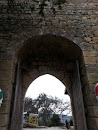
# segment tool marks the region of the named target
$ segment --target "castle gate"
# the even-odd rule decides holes
[[[89,1],[83,0],[84,1],[78,0],[49,0],[51,1],[46,0],[40,1],[42,0],[20,0],[0,0],[0,87],[3,93],[3,102],[0,108],[0,130],[17,130],[22,129],[22,117],[24,97],[26,91],[30,83],[38,77],[44,74],[48,73],[56,77],[66,86],[71,99],[72,108],[73,112],[74,122],[76,130],[81,130],[85,129],[92,130],[98,130],[98,102],[96,99],[94,92],[94,88],[98,80],[98,11],[97,13],[98,4],[96,0]],[[82,120],[82,125],[80,124]]]

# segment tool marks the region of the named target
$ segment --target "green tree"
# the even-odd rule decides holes
[[[39,94],[39,95],[36,99],[26,98],[25,97],[25,102],[24,111],[28,113],[28,114],[30,113],[34,113],[39,114],[39,119],[41,116],[41,120],[39,120],[39,124],[42,125],[43,125],[47,126],[49,123],[51,119],[51,115],[56,114],[61,114],[66,110],[70,109],[70,103],[68,102],[64,102],[56,97],[54,98],[51,96],[47,96],[46,94],[42,93],[43,94]]]
[[[35,100],[31,100],[33,99],[31,98],[26,97],[25,99],[24,108],[24,112],[28,112],[27,113],[29,117],[29,113],[36,113],[37,115],[38,111],[38,107],[37,109]]]
[[[42,125],[43,125],[47,126],[49,121],[50,121],[50,116],[53,112],[53,109],[50,107],[52,102],[53,102],[53,99],[48,97],[47,95],[43,93],[44,94],[40,94],[37,98],[36,101],[36,105],[38,109],[39,117],[42,117],[42,120],[38,122]]]
[[[53,117],[52,117],[49,125],[52,126],[60,126],[61,124],[61,122],[59,116],[56,114],[54,114]]]

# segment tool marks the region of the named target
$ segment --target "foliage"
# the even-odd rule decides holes
[[[40,94],[36,100],[36,105],[38,109],[39,115],[39,117],[42,117],[42,121],[41,119],[40,124],[43,125],[47,126],[47,125],[50,120],[50,114],[54,112],[53,111],[51,107],[50,106],[52,99],[51,98],[47,98],[49,97],[45,94]]]
[[[62,114],[67,110],[69,111],[65,114],[68,115],[71,111],[71,109],[70,102],[66,101],[68,102],[64,102],[56,97],[55,96],[55,100],[53,101],[55,101],[55,105],[52,105],[52,107],[54,111],[54,113]]]
[[[61,124],[59,116],[56,114],[55,113],[51,119],[50,124],[49,122],[49,126],[60,126]]]
[[[49,124],[51,120],[51,115],[56,114],[60,114],[64,112],[65,110],[70,109],[70,104],[67,102],[64,103],[64,102],[56,97],[54,98],[50,96],[47,96],[47,95],[43,93],[44,94],[41,94],[35,99],[34,100],[30,98],[25,98],[25,100],[24,111],[28,113],[29,116],[29,113],[33,113],[37,114],[37,113],[39,114],[39,118],[43,118],[40,120],[39,119],[39,124],[41,125],[45,125],[45,126],[49,125]],[[54,115],[54,117],[53,120],[55,117]]]
[[[24,111],[28,113],[28,117],[29,115],[29,113],[38,113],[38,110],[36,106],[34,105],[36,104],[35,100],[32,100],[32,98],[25,97],[27,98],[25,98]]]

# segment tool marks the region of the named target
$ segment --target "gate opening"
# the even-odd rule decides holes
[[[52,127],[55,126],[63,126],[63,128],[66,124],[67,121],[68,123],[67,127],[70,127],[70,125],[73,125],[72,119],[71,106],[70,102],[70,98],[69,96],[64,94],[65,92],[65,87],[61,81],[60,81],[55,77],[51,75],[47,74],[44,75],[39,77],[33,81],[27,90],[24,101],[24,105],[23,122],[25,128],[26,123],[31,123],[33,128],[33,125],[38,125],[35,127],[44,126]],[[58,120],[53,122],[53,117],[57,116],[56,119],[58,116]]]

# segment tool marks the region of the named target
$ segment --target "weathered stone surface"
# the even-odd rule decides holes
[[[96,98],[95,94],[89,94],[91,95],[86,95],[84,98],[85,102],[87,106],[94,106],[96,103],[96,106],[98,106],[98,102]]]
[[[64,77],[66,78],[62,80],[62,82],[67,88],[67,89],[71,88],[71,84],[70,77],[68,75]],[[66,81],[67,81],[67,82],[66,83]]]
[[[9,114],[10,110],[10,102],[8,101],[9,102],[4,102],[3,100],[2,106],[0,108],[0,114],[3,114],[1,113],[5,114]]]
[[[0,127],[0,130],[8,130],[8,126],[3,126],[5,127]]]
[[[97,64],[97,58],[95,57],[87,56],[89,57],[84,57],[85,64]]]
[[[86,74],[82,76],[81,79],[81,83],[84,87],[85,86],[88,84],[88,81],[89,83],[88,78]]]
[[[0,81],[5,81],[12,80],[13,72],[12,70],[6,70],[4,71],[0,70],[0,78],[1,76]]]
[[[98,51],[83,51],[83,55],[86,57],[87,56],[89,56],[94,57],[92,56],[96,57],[95,56],[97,57],[98,55]]]
[[[90,130],[97,130],[98,129],[97,125],[98,127],[97,121],[98,123],[98,118],[89,117],[87,118],[88,128]]]
[[[98,30],[96,31],[94,31],[94,36],[98,37]]]
[[[90,90],[89,85],[84,85],[82,90],[83,96],[88,96],[86,95],[92,94]]]
[[[89,64],[91,65],[87,65],[86,68],[87,72],[89,73],[93,73],[96,72],[94,73],[98,72],[98,65],[96,64],[97,65]]]
[[[88,109],[88,115],[92,117],[98,117],[98,106],[88,106],[87,111]]]
[[[12,85],[11,81],[0,81],[0,88],[2,89],[3,95],[3,101],[10,101],[11,100],[12,92]]]
[[[84,41],[89,42],[91,41],[91,38],[90,37],[86,37],[85,36]]]
[[[3,99],[4,101],[11,101],[12,93],[11,91],[9,91],[9,89],[2,89],[3,92]],[[11,87],[11,86],[10,86]],[[11,89],[12,89],[12,88]]]
[[[8,70],[11,70],[12,72],[13,66],[13,60],[1,60],[0,63],[0,70],[6,70],[4,71]]]
[[[0,87],[3,91],[4,89],[4,93],[5,92],[9,90],[11,93],[12,89],[12,83],[9,79],[8,81],[4,82],[6,81],[0,81]]]
[[[96,25],[97,26],[92,26],[92,30],[96,31],[97,29],[98,31],[98,26]]]
[[[94,47],[97,51],[98,49],[98,44],[94,45]]]
[[[93,37],[93,41],[96,42],[98,42],[98,37]]]
[[[0,112],[0,127],[3,127],[8,125],[9,121],[9,114],[1,114]]]
[[[98,82],[98,73],[87,73],[88,78],[89,82],[93,84],[94,83]]]
[[[19,51],[25,42],[29,41],[28,39],[35,36],[48,34],[53,35],[64,37],[70,40],[74,43],[79,46],[79,47],[83,52],[83,56],[81,57],[74,58],[74,60],[79,60],[79,66],[80,78],[82,85],[82,89],[84,97],[85,105],[92,105],[93,113],[90,107],[88,113],[93,116],[87,117],[88,125],[88,130],[98,130],[98,118],[96,118],[95,113],[97,116],[97,106],[98,104],[95,98],[94,91],[94,86],[97,81],[98,83],[98,43],[97,45],[98,39],[98,10],[97,12],[98,5],[96,1],[97,0],[93,0],[93,2],[84,0],[75,0],[65,1],[59,5],[54,3],[58,1],[48,0],[45,1],[45,7],[41,1],[31,1],[27,2],[21,1],[14,1],[14,7],[12,3],[7,6],[7,1],[3,0],[4,1],[0,1],[0,87],[3,91],[4,97],[4,103],[2,108],[5,107],[5,109],[1,109],[0,113],[0,125],[2,124],[6,127],[0,127],[0,130],[7,130],[7,123],[3,124],[3,121],[7,122],[9,115],[6,115],[6,120],[4,112],[8,113],[7,110],[9,111],[8,105],[11,100],[12,94],[13,86],[15,87],[16,79],[15,66],[12,60],[18,61],[17,55]],[[66,85],[71,89],[71,79],[72,69],[74,72],[74,67],[67,66],[67,68],[58,63],[54,60],[51,65],[47,58],[48,66],[45,61],[44,64],[37,60],[33,61],[33,57],[31,55],[26,59],[30,59],[34,62],[32,64],[32,73],[30,68],[25,68],[29,70],[24,74],[23,80],[23,90],[22,88],[23,93],[22,98],[24,94],[32,80],[45,73],[46,71],[51,74],[58,77]],[[69,58],[69,54],[72,58],[74,55],[73,50],[76,48],[72,48],[68,53],[66,57],[61,56],[64,61]],[[32,50],[38,53],[38,49],[44,48],[44,46],[41,46],[42,40],[41,38],[39,46]],[[64,54],[67,52],[66,48],[69,43],[63,46],[64,50]],[[53,47],[55,42],[57,47],[58,44],[58,40],[57,41],[52,42]],[[30,42],[33,44],[38,42],[35,37],[34,42]],[[65,68],[69,72],[65,74],[65,70],[62,68]],[[50,49],[50,53],[51,52],[55,52],[55,50]],[[28,49],[30,52],[31,47],[30,45],[29,50],[27,46],[26,50]],[[22,57],[24,57],[25,53],[22,53]],[[58,61],[59,59],[60,53],[57,57]],[[61,69],[63,74],[61,74],[60,69]],[[60,50],[60,45],[58,47]],[[84,67],[86,63],[86,68]],[[97,104],[95,109],[95,104]],[[57,65],[59,64],[59,68]],[[24,69],[22,65],[23,71]],[[65,76],[63,80],[63,76]],[[48,54],[51,55],[51,53]],[[46,57],[46,55],[43,56]],[[50,47],[50,42],[49,45]]]
[[[92,7],[93,5],[94,7],[94,3],[89,3],[88,6]]]

